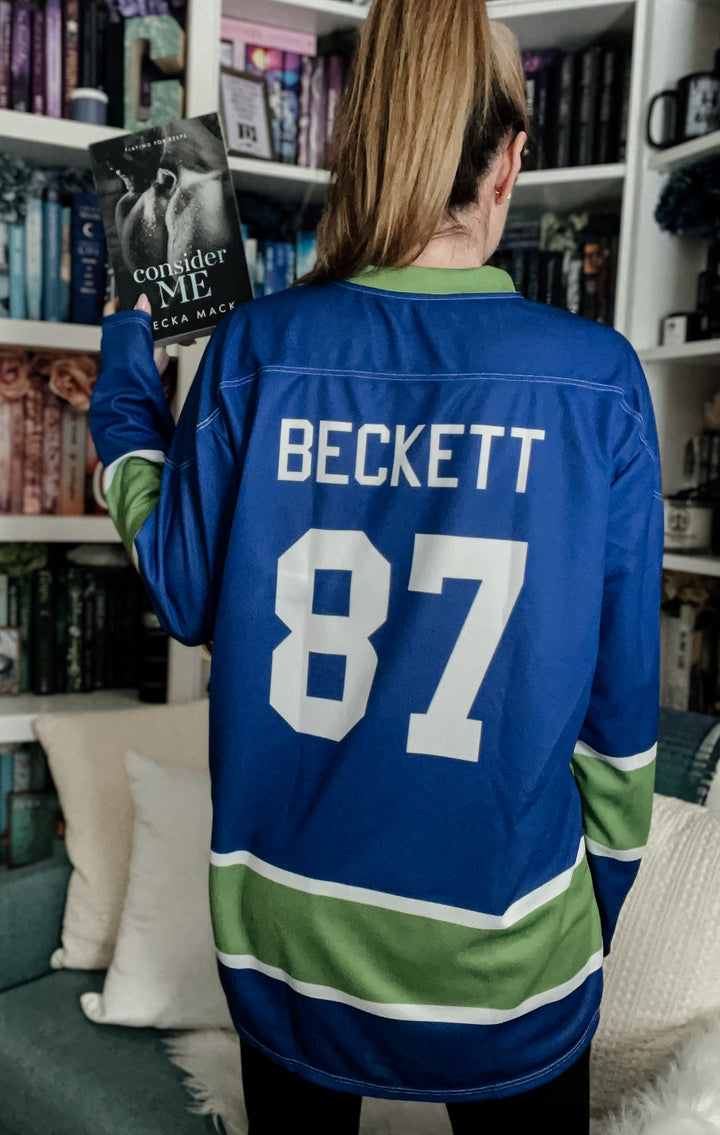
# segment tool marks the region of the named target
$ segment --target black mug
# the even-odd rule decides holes
[[[685,75],[678,82],[675,89],[662,90],[652,98],[648,112],[646,133],[648,144],[657,149],[663,149],[711,132],[720,128],[720,72],[704,71]],[[658,104],[664,105],[665,119],[663,132],[660,138],[653,137],[652,126],[653,113]]]

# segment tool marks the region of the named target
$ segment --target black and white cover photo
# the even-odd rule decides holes
[[[100,197],[110,259],[121,309],[130,310],[144,291],[151,303],[153,337],[157,343],[167,343],[207,335],[226,313],[252,297],[234,189],[227,162],[226,150],[218,114],[212,113],[100,142],[89,147],[97,192]]]

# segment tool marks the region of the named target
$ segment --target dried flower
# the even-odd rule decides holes
[[[78,354],[57,355],[52,362],[50,370],[49,387],[52,392],[69,403],[76,410],[85,411],[89,409],[91,393],[97,376],[97,358],[91,354]]]

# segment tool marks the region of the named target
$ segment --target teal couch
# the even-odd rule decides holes
[[[64,858],[54,858],[30,867],[0,872],[0,1135],[210,1135],[218,1135],[211,1119],[188,1112],[190,1098],[182,1083],[183,1073],[171,1063],[163,1046],[163,1031],[91,1024],[81,1011],[79,997],[83,991],[101,991],[104,972],[50,971],[48,959],[59,943],[64,900],[71,867]]]
[[[103,972],[50,971],[48,959],[59,942],[65,893],[71,868],[65,859],[55,858],[32,867],[0,872],[0,1135],[208,1135],[216,1130],[210,1118],[194,1115],[187,1109],[191,1099],[182,1084],[183,1075],[170,1061],[163,1046],[166,1033],[156,1030],[92,1024],[82,1013],[78,998],[83,991],[102,989]],[[718,723],[716,718],[661,710],[656,788],[659,793],[702,804],[720,756],[720,741],[715,741]]]

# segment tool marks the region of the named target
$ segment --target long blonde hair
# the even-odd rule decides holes
[[[488,19],[484,0],[375,0],[359,41],[352,79],[345,92],[337,123],[335,160],[327,207],[318,228],[318,262],[303,283],[348,278],[367,266],[389,267],[407,264],[420,253],[442,222],[477,200],[477,185],[505,138],[527,128],[527,107],[522,69],[515,39],[505,27]]]

